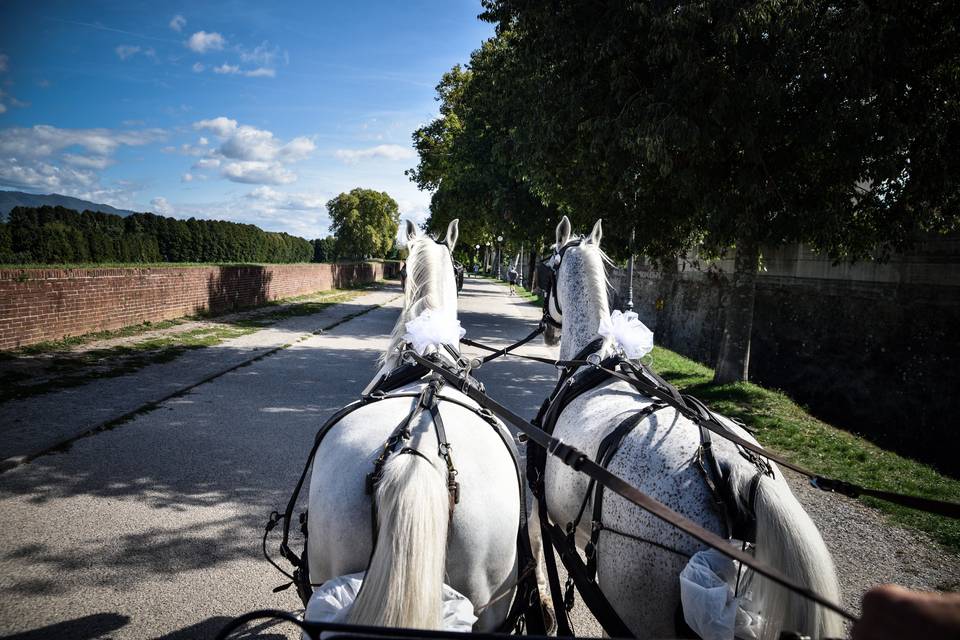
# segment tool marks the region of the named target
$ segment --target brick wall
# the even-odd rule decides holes
[[[0,269],[0,350],[11,349],[50,340],[119,328],[148,321],[154,322],[202,312],[218,313],[257,305],[269,301],[378,280],[386,276],[396,278],[394,263],[356,263],[352,264],[319,264],[119,268],[52,269]]]

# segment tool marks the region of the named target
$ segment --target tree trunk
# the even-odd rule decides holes
[[[755,296],[755,285],[759,259],[759,245],[753,241],[744,241],[738,244],[735,259],[735,265],[731,288],[727,296],[723,329],[715,372],[714,382],[720,384],[747,380],[749,372],[750,344]]]
[[[534,243],[530,252],[526,274],[526,286],[527,290],[533,292],[537,285],[536,281],[537,265],[537,258],[536,245]]]

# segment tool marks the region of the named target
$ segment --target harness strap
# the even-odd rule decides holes
[[[563,530],[557,524],[547,523],[546,532],[552,544],[558,551],[560,558],[582,597],[585,604],[603,628],[607,635],[614,638],[634,638],[635,636],[610,603],[592,576],[588,572],[587,567],[583,562],[576,550],[575,546],[570,545]]]
[[[450,514],[452,519],[453,508],[455,504],[459,503],[460,497],[460,486],[456,479],[457,471],[454,465],[450,451],[452,446],[448,441],[443,421],[439,408],[439,386],[434,389],[429,401],[429,409],[438,440],[438,455],[444,460],[447,470],[447,487],[450,498]]]
[[[549,587],[557,628],[556,633],[558,637],[574,637],[567,614],[565,603],[562,597],[558,571],[553,550],[555,546],[550,535],[550,525],[546,513],[547,509],[545,498],[541,495],[538,499],[539,503],[538,514],[540,523],[544,562],[546,567]]]
[[[525,345],[543,332],[545,327],[541,324],[525,337],[509,346],[498,350],[493,349],[485,345],[466,338],[461,338],[461,343],[477,348],[492,351],[490,355],[486,356],[481,359],[481,363],[486,363],[492,360],[507,354],[519,347]]]
[[[641,423],[645,419],[667,406],[663,403],[653,403],[621,422],[619,426],[602,440],[596,459],[601,466],[607,467],[614,454],[618,451],[624,437]],[[590,539],[584,551],[587,558],[586,570],[589,578],[595,580],[597,568],[597,555],[600,529],[596,526],[602,523],[603,486],[591,478],[584,500],[584,506],[589,498],[591,488],[595,488]],[[579,515],[578,520],[574,525],[574,532],[579,523]]]

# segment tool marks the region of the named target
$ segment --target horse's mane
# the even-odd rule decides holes
[[[614,265],[612,260],[594,243],[583,242],[577,247],[579,260],[583,272],[582,277],[584,281],[585,295],[589,297],[588,301],[599,313],[598,321],[610,313],[610,303],[609,292],[613,290],[606,273],[606,265]],[[589,327],[589,332],[596,335],[599,326]],[[608,350],[612,345],[605,344],[604,351]],[[602,352],[602,356],[607,354]]]
[[[586,271],[585,275],[590,295],[597,296],[593,301],[605,312],[609,312],[609,292],[614,290],[607,276],[606,266],[615,266],[615,264],[604,251],[596,244],[583,242],[579,245],[579,249],[585,253],[583,262]]]
[[[404,307],[391,333],[389,345],[378,361],[379,366],[385,364],[397,356],[397,349],[403,342],[403,337],[406,332],[406,324],[428,309],[437,310],[443,307],[448,279],[452,278],[453,268],[449,253],[430,236],[421,236],[407,241],[408,257],[406,261],[407,277],[407,285],[404,292]],[[455,306],[452,311],[456,314]]]

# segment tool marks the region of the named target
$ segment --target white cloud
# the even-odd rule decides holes
[[[0,73],[6,72],[9,67],[9,56],[5,54],[0,54]]]
[[[235,132],[221,146],[219,150],[226,158],[244,160],[270,161],[276,158],[279,145],[270,131],[257,129],[251,126],[244,125],[237,128]]]
[[[225,137],[231,134],[237,127],[238,121],[221,116],[216,118],[198,121],[192,125],[195,130],[211,130],[216,136]]]
[[[112,163],[112,155],[120,146],[142,146],[162,139],[165,134],[162,130],[63,129],[46,125],[38,125],[30,128],[11,128],[0,130],[0,184],[10,186],[55,192],[82,197],[92,194],[124,204],[130,200],[131,187],[111,188],[101,187],[98,172]],[[77,149],[87,152],[78,154]]]
[[[296,175],[277,162],[247,161],[233,161],[223,164],[221,175],[231,181],[252,184],[288,184],[296,181]]]
[[[352,164],[369,159],[385,159],[394,161],[411,159],[415,157],[415,153],[412,148],[391,144],[385,144],[363,149],[339,149],[335,151],[335,156],[348,164]]]
[[[258,66],[265,67],[273,66],[274,62],[280,55],[280,49],[277,45],[271,46],[266,40],[252,50],[246,50],[240,47],[240,57],[243,62],[253,63]]]
[[[112,159],[102,156],[87,156],[75,154],[62,154],[62,160],[66,163],[76,167],[91,169],[104,169],[112,164]]]
[[[208,33],[204,31],[198,31],[191,35],[186,44],[187,47],[198,53],[203,53],[213,50],[222,50],[226,42],[222,35],[216,32]]]
[[[207,137],[201,136],[198,140],[198,144],[201,145],[205,146],[209,144],[209,141]]]
[[[237,74],[241,72],[238,66],[230,65],[224,63],[218,67],[213,68],[214,73],[221,74]]]
[[[30,128],[11,128],[0,130],[0,153],[4,156],[27,157],[46,157],[65,149],[76,146],[81,147],[94,154],[103,156],[110,155],[120,146],[140,146],[161,140],[165,137],[165,131],[158,129],[130,130],[117,130],[100,128],[92,129],[66,129],[45,125],[36,125]]]
[[[218,168],[221,163],[220,159],[214,157],[212,158],[203,158],[196,162],[192,167],[192,169],[197,170]]]
[[[0,114],[2,114],[6,112],[7,111],[7,107],[4,104],[0,103]]]
[[[166,215],[174,213],[174,208],[165,197],[159,196],[154,198],[149,202],[155,212]]]
[[[243,75],[247,77],[275,77],[276,73],[274,69],[270,68],[260,68],[244,71],[238,65],[231,65],[226,62],[221,65],[212,69],[215,73],[223,75]]]
[[[272,132],[249,125],[241,125],[235,120],[222,116],[215,118],[194,122],[194,129],[212,131],[222,142],[214,150],[207,147],[208,140],[201,138],[201,145],[192,148],[206,156],[191,167],[196,170],[220,168],[220,175],[230,181],[254,184],[287,184],[296,180],[297,176],[286,165],[306,159],[317,147],[309,137],[299,136],[285,143],[274,136]]]
[[[192,182],[194,178],[192,174],[188,172],[189,173],[184,173],[181,178],[181,182],[186,182],[184,183]]]
[[[133,45],[120,45],[115,48],[115,52],[121,60],[125,60],[131,57],[141,51],[141,47]]]
[[[197,62],[193,64],[192,69],[195,73],[200,73],[204,71],[205,67],[202,63]]]
[[[317,147],[312,140],[306,137],[301,136],[293,139],[285,145],[280,148],[278,154],[281,159],[292,162],[303,160],[307,158]]]
[[[267,203],[272,207],[279,209],[296,210],[325,210],[326,203],[331,197],[327,194],[285,193],[267,186],[262,186],[245,195],[245,198]]]
[[[97,177],[95,173],[85,170],[59,167],[43,161],[24,162],[16,158],[7,158],[4,162],[0,162],[0,184],[21,188],[26,188],[74,195],[80,190],[88,189],[97,184]]]
[[[187,21],[181,14],[177,14],[170,20],[169,27],[173,30],[177,32],[181,32]]]

